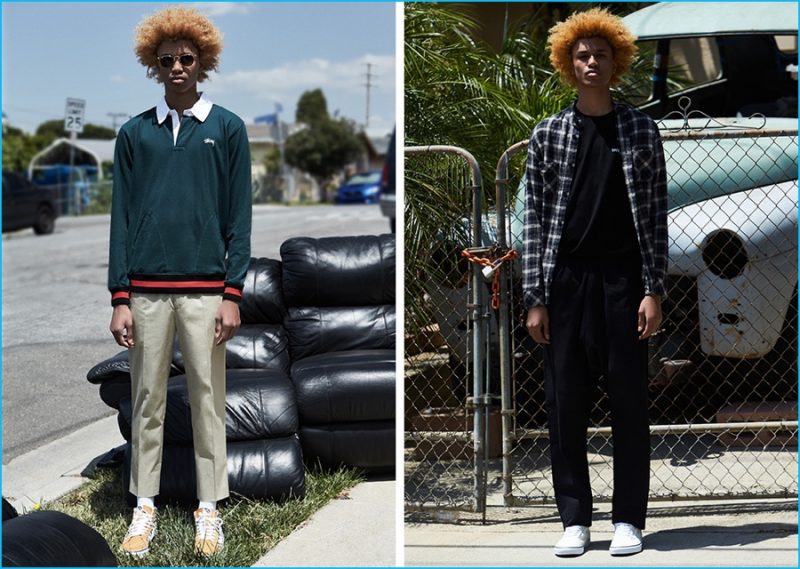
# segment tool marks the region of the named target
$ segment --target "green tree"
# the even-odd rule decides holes
[[[333,119],[328,115],[326,101],[320,89],[304,92],[298,103],[296,120],[304,125],[303,129],[289,136],[286,140],[284,149],[286,163],[308,173],[316,180],[320,189],[320,201],[327,201],[326,182],[332,175],[338,172],[348,163],[358,159],[362,151],[362,146],[353,123],[343,118]]]
[[[18,172],[26,172],[29,164],[33,157],[47,146],[51,141],[48,136],[30,135],[18,129],[13,128],[9,128],[3,136],[2,153],[2,169]]]
[[[68,133],[64,129],[64,119],[53,119],[40,124],[36,129],[35,134],[49,139],[51,141],[61,137],[67,137]]]
[[[2,170],[21,172],[25,171],[30,160],[35,153],[30,151],[29,136],[21,132],[7,133],[3,136],[2,153]]]
[[[262,163],[265,167],[267,175],[277,175],[280,173],[281,159],[279,147],[273,146],[265,154]]]
[[[3,135],[2,164],[3,169],[20,172],[27,171],[28,165],[35,155],[44,149],[58,138],[68,137],[68,133],[63,130],[63,119],[45,121],[39,125],[32,136],[17,128],[9,126]],[[85,125],[81,138],[112,139],[116,136],[113,129],[89,123]]]
[[[69,133],[64,130],[64,119],[55,119],[44,122],[37,127],[36,134],[47,138],[51,142],[57,138],[62,137],[69,137]],[[92,139],[103,139],[110,140],[115,138],[116,134],[113,129],[91,123],[85,123],[83,132],[79,134],[79,138]]]
[[[323,121],[329,118],[326,99],[321,89],[315,89],[303,93],[298,101],[296,113],[296,121],[309,125],[312,125]]]
[[[92,139],[112,140],[116,138],[116,132],[111,128],[90,123],[87,123],[84,127],[84,131],[79,136],[79,138]]]
[[[444,4],[410,3],[405,6],[405,146],[452,145],[466,149],[474,155],[480,166],[483,190],[483,208],[493,202],[495,167],[500,155],[512,144],[528,137],[536,122],[568,105],[572,92],[562,85],[549,65],[543,38],[532,36],[524,26],[510,32],[501,50],[496,52],[477,38],[478,23],[455,7]],[[405,224],[407,321],[413,325],[427,325],[423,299],[425,283],[432,279],[454,285],[466,268],[456,264],[460,250],[470,245],[468,225],[458,221],[469,217],[471,204],[466,177],[453,166],[462,162],[407,155],[405,175]],[[511,171],[517,181],[520,176],[518,166]]]

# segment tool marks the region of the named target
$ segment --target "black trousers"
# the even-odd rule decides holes
[[[637,321],[638,308],[644,295],[639,266],[629,263],[608,264],[591,261],[559,260],[554,275],[548,308],[551,343],[545,346],[545,391],[549,425],[552,471],[557,505],[563,525],[591,525],[592,500],[587,457],[587,429],[598,377],[605,376],[610,404],[612,431],[614,484],[612,522],[626,522],[644,530],[649,488],[649,465],[650,447],[648,417],[647,365],[647,341],[638,340]]]

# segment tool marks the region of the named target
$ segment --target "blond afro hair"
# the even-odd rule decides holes
[[[548,43],[551,64],[560,75],[563,82],[575,87],[576,81],[572,59],[572,49],[578,40],[593,37],[604,38],[611,46],[616,67],[610,81],[611,85],[615,85],[630,68],[638,49],[635,44],[636,37],[628,30],[621,18],[612,14],[605,9],[594,8],[587,11],[574,13],[564,21],[557,24],[549,30]]]
[[[166,8],[144,19],[137,27],[135,33],[135,52],[140,63],[147,67],[147,76],[158,80],[157,69],[157,49],[162,42],[183,40],[191,42],[198,49],[199,69],[198,82],[208,78],[208,71],[217,70],[222,46],[222,34],[205,15],[194,9],[182,6],[175,6]]]

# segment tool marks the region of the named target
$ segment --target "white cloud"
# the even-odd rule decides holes
[[[286,93],[294,93],[299,89],[339,89],[356,94],[363,94],[367,62],[372,63],[374,93],[383,92],[390,92],[394,89],[395,59],[393,55],[376,55],[367,54],[347,61],[336,62],[318,58],[286,63],[278,67],[267,69],[236,70],[229,73],[215,74],[212,81],[204,86],[209,93],[243,92],[250,93],[260,100],[284,100]]]
[[[252,3],[233,2],[196,2],[191,4],[192,7],[214,17],[227,15],[230,14],[247,14],[251,12],[252,8]]]
[[[367,129],[367,133],[371,136],[376,137],[385,136],[390,134],[395,125],[393,120],[389,120],[379,115],[372,115],[371,113],[369,126]]]
[[[114,83],[126,83],[128,80],[128,78],[122,75],[115,74],[110,77],[110,81]]]

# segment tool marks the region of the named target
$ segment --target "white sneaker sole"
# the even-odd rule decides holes
[[[610,548],[609,551],[610,555],[615,556],[629,555],[638,553],[642,551],[643,547],[641,543],[635,545]]]
[[[577,556],[582,555],[585,551],[586,547],[585,546],[581,547],[554,547],[553,551],[556,556]]]

